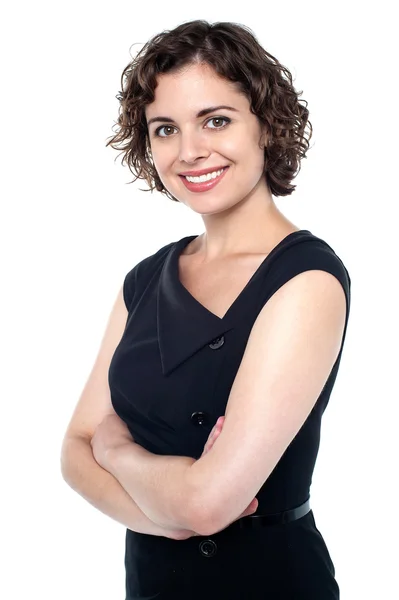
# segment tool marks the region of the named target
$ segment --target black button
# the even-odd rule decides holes
[[[201,554],[206,557],[211,557],[215,555],[217,550],[217,546],[215,542],[213,540],[207,539],[209,540],[204,540],[200,542],[199,547]]]
[[[192,413],[191,418],[192,422],[196,425],[208,425],[210,420],[209,414],[205,412],[199,411],[195,411],[197,412]]]
[[[209,347],[212,349],[217,349],[223,346],[225,340],[223,335],[213,340],[209,345]]]

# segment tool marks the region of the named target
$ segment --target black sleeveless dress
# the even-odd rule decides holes
[[[346,321],[340,352],[322,391],[307,419],[256,496],[260,502],[256,514],[276,513],[299,506],[309,498],[313,471],[319,448],[321,420],[337,376],[348,323],[351,281],[346,267],[330,246],[307,230],[300,230],[287,235],[266,257],[223,317],[216,316],[195,299],[181,283],[178,276],[178,257],[196,234],[168,244],[134,266],[125,277],[123,289],[128,315],[125,331],[111,361],[108,377],[114,410],[126,423],[135,441],[153,454],[200,457],[209,434],[218,417],[224,414],[231,388],[242,358],[252,326],[265,303],[285,283],[303,271],[312,269],[328,271],[339,280],[345,292],[347,305]],[[200,600],[335,600],[339,598],[339,587],[335,577],[335,567],[311,509],[306,515],[292,522],[251,529],[227,528],[211,536],[197,536],[180,541],[126,530],[125,564],[126,572],[126,600]]]

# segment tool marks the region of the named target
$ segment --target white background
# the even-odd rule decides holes
[[[398,129],[397,36],[392,2],[261,2],[261,11],[250,4],[204,1],[195,9],[182,3],[82,2],[13,2],[2,15],[1,56],[1,249],[2,269],[1,344],[2,358],[1,481],[1,563],[0,596],[6,600],[37,598],[44,600],[124,600],[124,528],[91,506],[65,483],[60,472],[60,452],[63,435],[92,366],[113,302],[125,275],[137,262],[174,240],[203,231],[202,217],[156,193],[142,192],[145,182],[127,185],[134,177],[105,143],[117,116],[121,71],[150,36],[192,19],[239,22],[252,28],[262,45],[291,71],[296,89],[303,90],[314,131],[308,156],[302,163],[294,195],[276,199],[276,204],[295,224],[326,240],[345,263],[352,280],[352,308],[340,369],[322,424],[321,444],[311,490],[312,508],[335,565],[342,599],[393,598],[397,592],[398,524],[395,478],[398,453],[394,437],[397,431],[398,317],[398,257],[397,222]]]

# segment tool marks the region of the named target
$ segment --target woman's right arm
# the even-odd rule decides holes
[[[179,530],[167,529],[152,522],[141,510],[116,479],[96,462],[93,456],[89,437],[68,436],[64,438],[61,460],[61,468],[63,477],[70,487],[96,508],[128,528],[136,532],[159,536],[163,536],[173,539],[185,539],[192,536],[194,532]]]
[[[112,474],[102,468],[95,460],[90,443],[96,429],[107,414],[115,413],[112,405],[108,380],[108,371],[112,357],[124,331],[128,314],[123,295],[123,287],[121,287],[111,312],[95,362],[73,414],[63,439],[61,453],[61,474],[70,487],[96,508],[128,528],[136,532],[167,537],[174,539],[186,539],[196,534],[190,531],[168,529],[155,524],[145,515]]]

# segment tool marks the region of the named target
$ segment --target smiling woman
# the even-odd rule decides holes
[[[125,277],[117,303],[118,327],[100,358],[94,371],[90,404],[76,413],[75,423],[94,423],[92,409],[102,381],[102,393],[116,412],[91,436],[95,460],[117,480],[135,504],[137,523],[125,529],[126,600],[140,599],[279,600],[339,600],[334,564],[310,507],[310,489],[320,441],[321,420],[335,382],[344,344],[350,308],[350,276],[342,261],[326,241],[289,221],[276,207],[273,196],[287,196],[296,189],[292,182],[307,151],[312,130],[308,111],[294,88],[290,72],[261,46],[248,27],[226,22],[211,24],[199,19],[154,36],[123,71],[117,132],[107,144],[122,151],[129,169],[150,187],[201,214],[206,229],[202,235],[187,235],[164,246],[132,267]],[[221,428],[213,427],[219,417],[224,417]]]
[[[123,152],[122,164],[126,163],[136,179],[145,179],[151,190],[155,189],[175,201],[180,201],[178,189],[174,195],[165,184],[154,156],[160,143],[176,145],[183,136],[200,135],[205,147],[207,138],[223,143],[231,135],[237,137],[251,124],[255,124],[266,133],[266,143],[259,142],[265,179],[273,196],[291,195],[296,186],[290,183],[300,169],[300,162],[306,155],[312,133],[306,101],[298,98],[302,94],[294,89],[290,71],[259,44],[249,27],[228,23],[216,23],[211,25],[205,21],[192,21],[156,36],[147,42],[123,71],[121,78],[121,90],[118,94],[121,108],[114,135],[105,144]],[[190,72],[192,66],[205,66],[205,79],[202,72]],[[207,93],[203,98],[211,101],[204,104],[199,102],[205,85]],[[180,82],[178,94],[172,89],[178,77]],[[168,101],[168,92],[172,93],[173,102]],[[183,89],[181,77],[187,75]],[[211,164],[207,169],[220,166]],[[163,124],[155,129],[155,123]],[[160,90],[161,81],[165,91]]]

